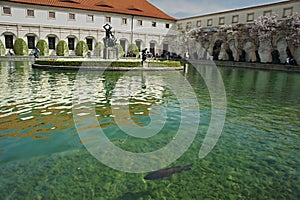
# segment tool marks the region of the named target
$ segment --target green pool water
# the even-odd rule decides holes
[[[0,199],[113,199],[269,199],[300,199],[300,74],[292,74],[280,72],[226,68],[218,68],[224,82],[227,100],[226,120],[220,137],[212,151],[203,160],[198,157],[199,150],[207,132],[211,117],[211,106],[210,95],[202,76],[190,65],[187,72],[93,72],[86,76],[74,71],[48,71],[32,69],[30,62],[22,62],[2,61],[0,71]],[[83,111],[79,112],[80,120],[86,120],[86,110],[92,109],[95,113],[95,118],[111,143],[124,150],[137,153],[151,152],[164,147],[173,140],[180,125],[181,109],[176,94],[164,81],[165,77],[176,77],[178,74],[186,78],[192,87],[199,103],[200,122],[193,125],[198,127],[197,132],[192,144],[183,155],[167,167],[182,166],[192,163],[191,170],[173,174],[172,178],[168,179],[145,181],[144,177],[147,173],[129,173],[113,169],[98,160],[86,149],[85,144],[94,143],[101,145],[102,138],[89,138],[85,140],[77,133],[95,134],[95,128],[88,126],[76,127],[74,112],[74,93],[79,91],[75,88],[76,82],[94,86],[89,93],[93,98],[93,103],[85,105],[86,98],[82,98]],[[112,106],[125,104],[128,108],[132,121],[141,127],[149,125],[151,113],[158,118],[161,113],[153,107],[158,106],[165,108],[166,122],[157,135],[147,138],[136,138],[123,131],[116,122]],[[111,159],[117,162],[129,162],[117,156]],[[124,92],[123,85],[129,88],[129,95]],[[193,118],[185,119],[193,123]],[[83,87],[83,91],[88,89]]]

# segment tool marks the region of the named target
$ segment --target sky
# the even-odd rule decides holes
[[[286,1],[284,0],[147,0],[151,3],[169,15],[176,18],[183,18],[195,16],[209,13],[235,9],[238,8],[248,7],[270,3]]]

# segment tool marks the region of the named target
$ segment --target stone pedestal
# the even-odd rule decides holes
[[[118,48],[114,47],[106,47],[104,48],[103,57],[105,59],[118,59]]]

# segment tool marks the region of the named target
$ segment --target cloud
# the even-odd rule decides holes
[[[224,1],[216,0],[208,0],[210,1],[204,0],[148,0],[148,1],[162,10],[168,14],[174,17],[179,18],[194,16],[195,16],[208,13],[217,12],[227,10],[258,5],[277,2],[283,1],[285,0],[250,0],[252,1],[246,0],[228,0]]]

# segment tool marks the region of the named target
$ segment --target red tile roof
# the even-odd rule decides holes
[[[168,15],[150,3],[146,0],[7,0],[10,2],[29,4],[40,5],[44,6],[57,7],[70,8],[87,10],[96,11],[108,12],[124,14],[135,15],[162,19],[173,20],[175,21],[176,19]]]

